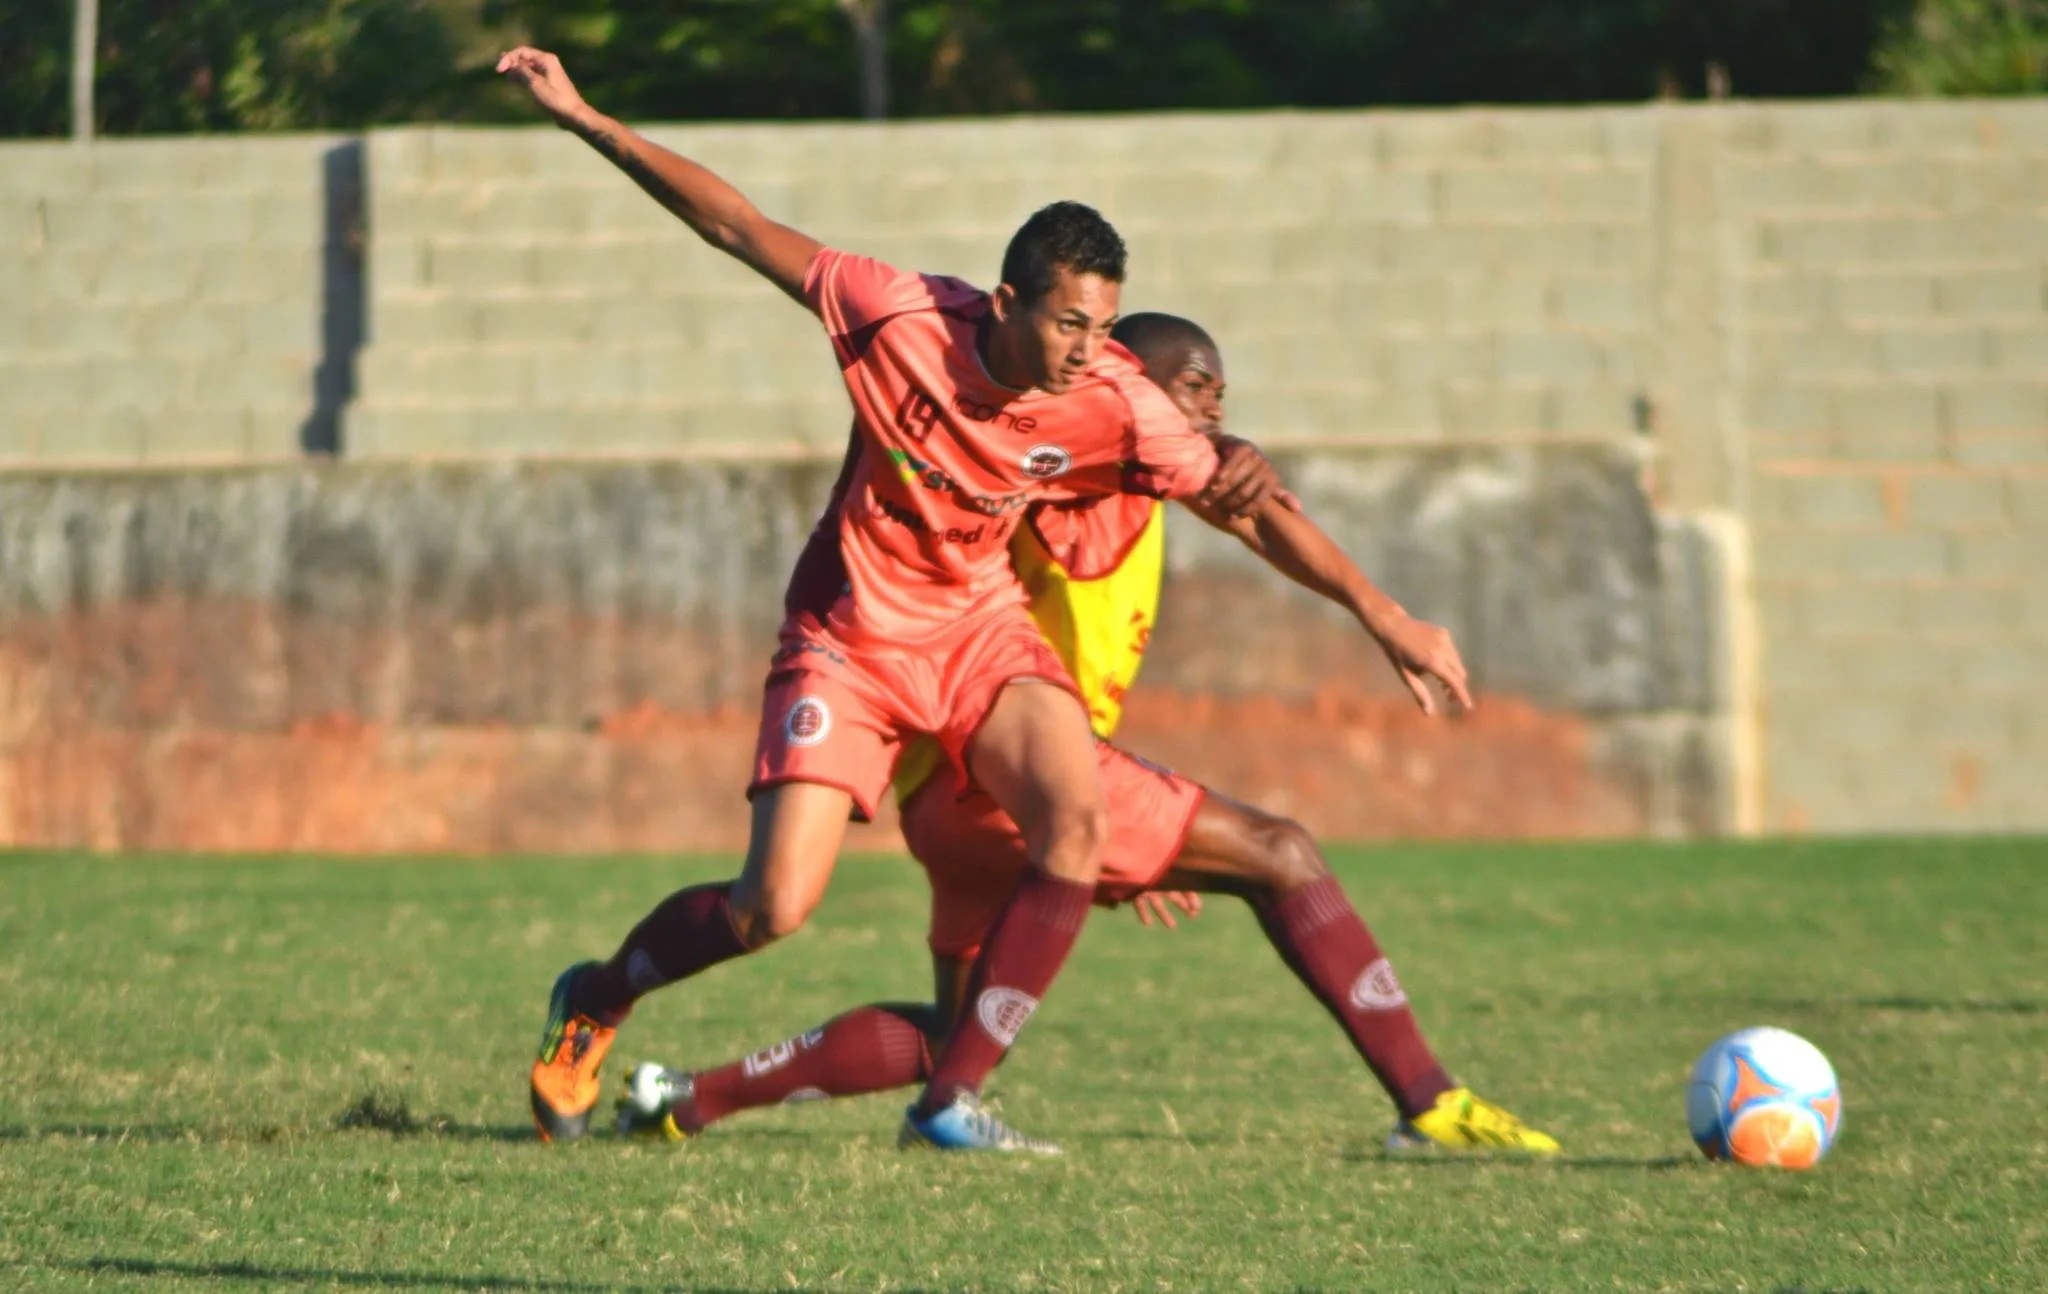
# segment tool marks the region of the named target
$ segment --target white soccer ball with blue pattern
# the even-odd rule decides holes
[[[1840,1125],[1842,1102],[1836,1075],[1827,1058],[1808,1041],[1786,1030],[1764,1027],[1740,1030],[1713,1043],[1700,1058],[1693,1071],[1687,1093],[1687,1115],[1692,1138],[1709,1159],[1760,1167],[1807,1169],[1817,1165],[1832,1146]]]

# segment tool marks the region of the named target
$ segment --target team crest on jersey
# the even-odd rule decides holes
[[[1407,998],[1388,960],[1383,957],[1374,961],[1362,971],[1349,992],[1349,1001],[1356,1008],[1362,1010],[1391,1010],[1406,1005]]]
[[[1034,478],[1044,480],[1053,479],[1066,473],[1071,468],[1071,457],[1063,447],[1047,443],[1035,445],[1026,451],[1020,461],[1025,473]]]
[[[788,742],[796,746],[812,746],[824,741],[829,734],[832,722],[829,708],[823,700],[816,697],[804,696],[793,703],[785,718],[785,735]]]

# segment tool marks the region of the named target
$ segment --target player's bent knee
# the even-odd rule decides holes
[[[1287,893],[1314,883],[1328,874],[1328,866],[1313,835],[1298,823],[1286,818],[1274,818],[1261,823],[1259,830],[1262,850],[1270,868],[1271,883],[1278,892]]]
[[[1108,847],[1112,830],[1110,813],[1106,805],[1096,804],[1064,813],[1053,822],[1045,855],[1038,865],[1047,873],[1068,882],[1092,884],[1099,879],[1104,855]]]
[[[814,903],[800,896],[772,892],[752,897],[752,902],[746,902],[737,894],[733,907],[734,921],[742,941],[750,950],[756,950],[793,934],[802,928],[814,908]]]

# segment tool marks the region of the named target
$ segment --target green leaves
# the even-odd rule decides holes
[[[1890,26],[1873,59],[1872,87],[1884,92],[1911,95],[2015,95],[2048,91],[2048,4],[2038,0],[1919,0],[1909,17]]]
[[[1639,100],[1662,94],[1696,97],[1723,83],[1740,96],[2020,93],[2048,88],[2048,0],[1612,0],[1601,5],[1542,0],[885,0],[879,67],[893,115]],[[579,84],[608,111],[634,120],[854,117],[862,112],[864,61],[845,0],[477,0],[101,0],[97,125],[105,133],[349,128],[412,120],[531,120],[523,104],[490,74],[489,63],[504,46],[525,41],[560,52]],[[68,131],[69,2],[0,6],[0,135],[57,135]]]

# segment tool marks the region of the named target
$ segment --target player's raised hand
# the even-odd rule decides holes
[[[1194,892],[1170,891],[1145,891],[1132,900],[1140,924],[1150,926],[1156,922],[1170,929],[1177,929],[1178,924],[1172,910],[1176,906],[1189,917],[1198,917],[1202,909],[1201,894]]]
[[[523,45],[502,55],[496,66],[497,71],[525,87],[544,110],[559,123],[566,124],[587,106],[555,54]]]
[[[1399,612],[1372,627],[1374,635],[1424,714],[1436,714],[1436,701],[1428,681],[1434,679],[1463,711],[1474,708],[1465,665],[1448,629]]]

